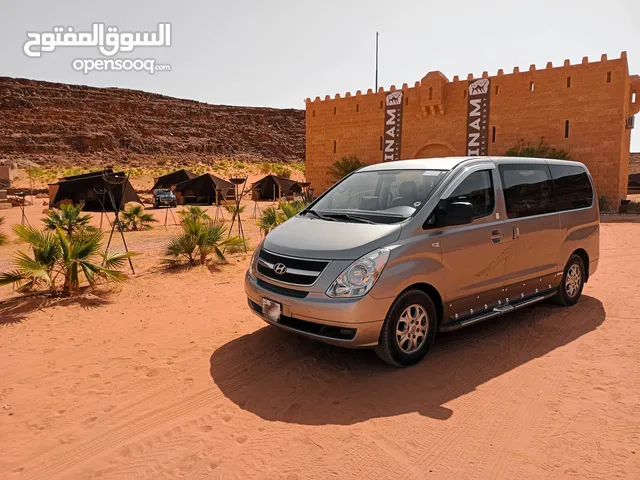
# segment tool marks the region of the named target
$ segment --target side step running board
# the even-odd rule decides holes
[[[490,311],[480,313],[474,316],[442,325],[439,329],[440,332],[446,332],[455,330],[469,326],[486,320],[500,316],[504,314],[545,300],[555,295],[556,291],[555,290],[535,297],[529,298],[517,303],[507,304],[497,307]]]

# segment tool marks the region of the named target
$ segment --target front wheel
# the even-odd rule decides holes
[[[377,355],[386,362],[397,367],[405,367],[419,362],[429,351],[434,341],[437,328],[437,313],[432,299],[424,292],[412,289],[401,294],[394,302],[387,315],[381,331],[378,344],[375,348]]]
[[[581,257],[573,253],[565,267],[563,277],[556,298],[557,303],[566,306],[570,306],[577,303],[581,295],[584,286],[585,272],[585,267]]]

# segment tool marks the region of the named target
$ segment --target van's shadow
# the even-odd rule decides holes
[[[605,311],[601,301],[584,295],[576,307],[566,308],[545,304],[455,332],[439,335],[431,352],[419,365],[405,369],[395,369],[380,362],[372,351],[357,351],[325,346],[268,326],[223,345],[214,352],[210,360],[212,379],[225,395],[241,408],[268,420],[312,425],[331,424],[351,425],[375,417],[392,416],[414,412],[438,419],[447,419],[454,413],[444,405],[490,380],[573,341],[597,328],[605,320]]]

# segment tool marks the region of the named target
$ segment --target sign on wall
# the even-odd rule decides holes
[[[467,141],[467,155],[472,156],[481,156],[488,155],[489,117],[490,89],[490,79],[484,78],[470,82],[468,89]]]
[[[403,91],[395,91],[387,94],[385,101],[384,141],[383,158],[383,162],[398,160],[400,159],[401,145],[402,123]]]

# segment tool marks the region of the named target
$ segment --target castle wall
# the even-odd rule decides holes
[[[494,77],[485,72],[481,76],[490,80],[488,155],[502,155],[522,140],[536,145],[542,136],[551,147],[568,151],[572,159],[584,162],[592,172],[599,195],[607,195],[615,206],[626,194],[631,129],[626,128],[626,119],[640,109],[640,76],[629,77],[626,55],[624,51],[620,58],[609,60],[604,54],[598,62],[588,62],[586,56],[580,64],[571,65],[567,59],[561,67],[553,67],[550,62],[541,70],[532,65],[525,72],[516,67],[510,74],[499,70]],[[314,184],[318,193],[326,189],[335,181],[329,172],[331,165],[343,156],[355,154],[366,164],[380,163],[383,159],[384,105],[387,93],[397,89],[394,85],[387,90],[381,88],[376,92],[349,94],[306,101],[306,139],[307,179]],[[470,73],[465,81],[455,77],[451,82],[439,72],[431,72],[410,88],[406,83],[401,87],[403,107],[401,159],[422,158],[467,154],[467,118],[469,85],[474,79]],[[635,103],[631,102],[632,94],[637,91]]]

